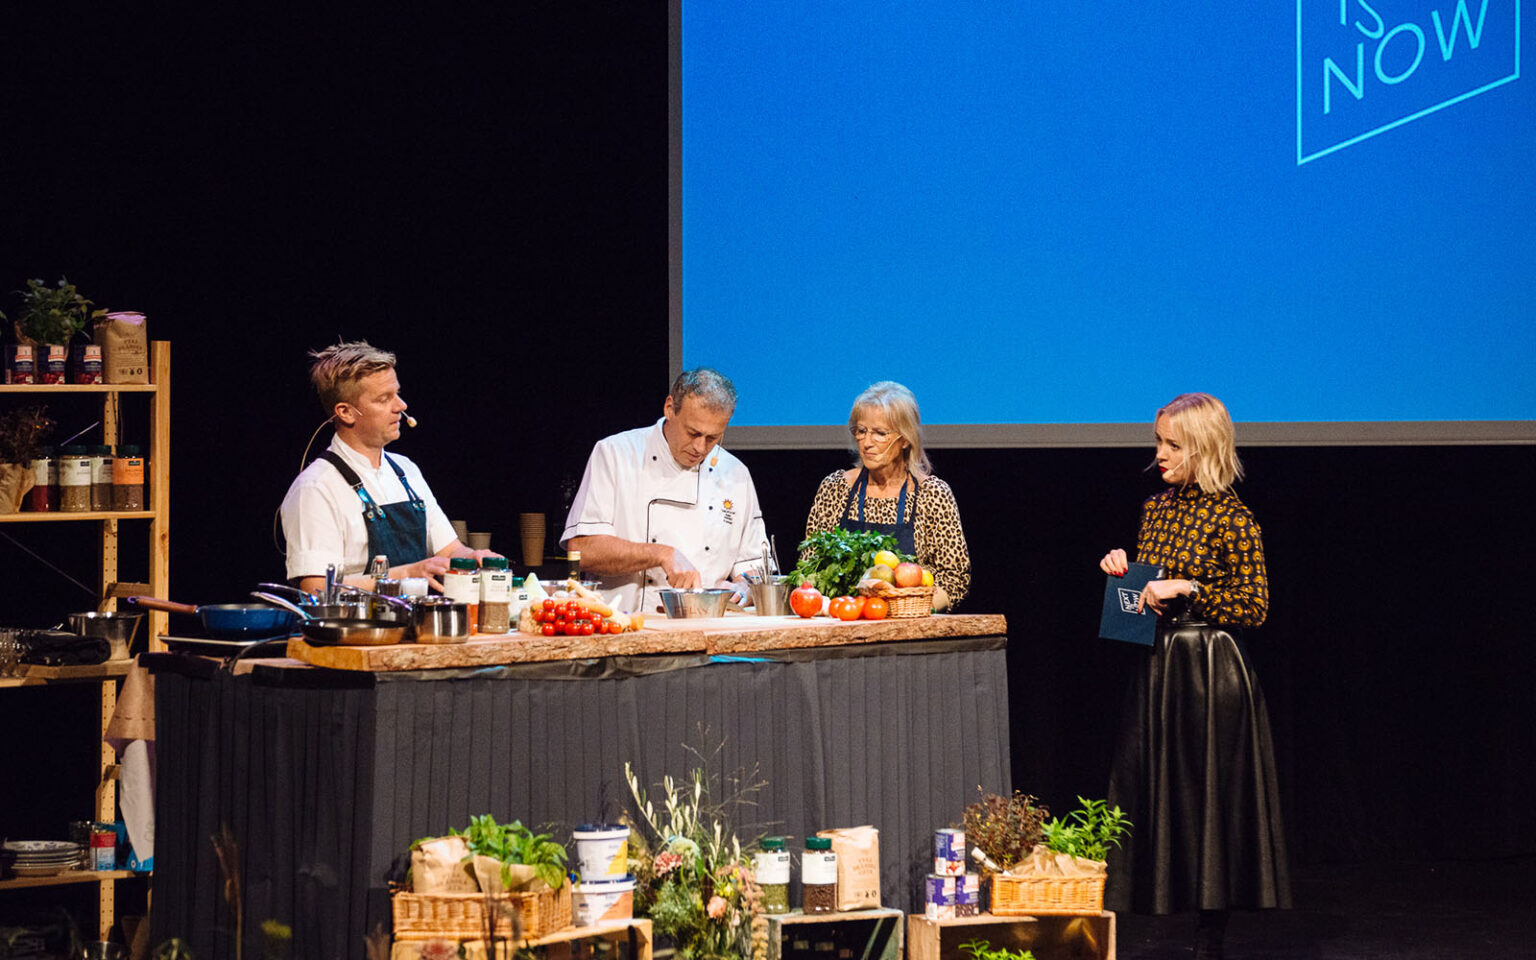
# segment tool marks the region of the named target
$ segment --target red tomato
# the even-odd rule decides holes
[[[791,592],[789,599],[790,606],[794,613],[805,618],[813,617],[821,612],[823,597],[810,582],[806,581],[802,585]]]
[[[863,618],[874,620],[885,619],[889,612],[889,602],[879,597],[867,597],[865,601],[862,613]]]
[[[582,626],[582,636],[593,636],[596,630],[595,626],[590,622],[585,622]]]
[[[545,622],[541,629],[542,636],[551,637],[556,635],[556,628],[554,624]]]
[[[554,610],[556,606],[556,601],[551,598],[545,598],[541,605],[543,610],[548,611]]]
[[[849,621],[859,619],[861,607],[852,597],[843,596],[835,598],[830,602],[829,609],[830,615],[840,620]]]

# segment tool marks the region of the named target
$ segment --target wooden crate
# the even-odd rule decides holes
[[[800,911],[769,916],[769,960],[803,960],[814,956],[819,960],[838,956],[838,950],[817,952],[814,945],[831,941],[853,950],[853,956],[868,960],[902,960],[904,912],[891,907],[864,910],[807,915]]]
[[[1037,960],[1116,960],[1115,914],[1105,911],[1096,916],[1001,917],[990,914],[943,920],[931,920],[921,915],[910,915],[907,924],[907,960],[964,960],[968,956],[959,950],[959,944],[974,939],[988,940],[994,948],[1025,949],[1031,950]]]
[[[511,960],[516,951],[526,947],[544,947],[550,960],[568,957],[584,943],[592,941],[604,941],[625,949],[625,960],[652,960],[652,923],[648,918],[616,921],[585,927],[570,927],[543,937],[498,947],[495,960]],[[488,960],[485,945],[477,940],[468,939],[461,941],[395,941],[390,960],[421,960],[424,950],[429,958],[437,955],[429,944],[450,944],[454,947],[462,946],[467,960]]]

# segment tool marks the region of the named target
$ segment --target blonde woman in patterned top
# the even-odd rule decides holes
[[[1268,578],[1260,527],[1231,485],[1242,476],[1232,421],[1222,402],[1206,393],[1183,394],[1158,411],[1154,426],[1155,464],[1168,488],[1144,502],[1137,544],[1137,562],[1162,566],[1165,575],[1146,584],[1139,602],[1159,615],[1157,635],[1130,694],[1109,787],[1110,802],[1124,808],[1134,824],[1132,841],[1112,858],[1106,906],[1155,913],[1199,910],[1195,957],[1219,958],[1229,908],[1290,907],[1290,886],[1267,710],[1241,631],[1262,625],[1269,610]],[[1127,572],[1127,552],[1114,548],[1100,560],[1100,569],[1114,577]]]
[[[924,449],[919,407],[911,391],[899,383],[884,381],[867,388],[853,403],[848,425],[860,460],[855,466],[830,473],[819,485],[807,520],[806,537],[837,527],[852,531],[875,530],[896,537],[899,551],[916,556],[919,563],[933,572],[935,590],[934,605],[939,610],[951,608],[964,598],[970,583],[970,558],[958,510],[951,488],[934,474]]]

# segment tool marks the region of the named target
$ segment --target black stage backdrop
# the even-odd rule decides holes
[[[0,9],[0,306],[9,311],[25,278],[67,275],[103,306],[146,311],[154,338],[173,340],[172,595],[196,603],[230,602],[283,570],[272,536],[273,513],[322,414],[305,382],[305,349],[361,336],[400,353],[403,386],[421,425],[395,448],[421,462],[445,507],[514,556],[519,511],[557,512],[594,439],[658,417],[667,382],[667,4],[574,2],[287,10],[181,4],[129,8],[25,1]],[[1529,497],[1533,447],[1247,449],[1250,479],[1239,487],[1264,526],[1273,577],[1273,618],[1254,642],[1275,723],[1293,852],[1303,863],[1535,853],[1531,620],[1525,577],[1536,519]],[[1104,792],[1109,748],[1133,651],[1095,640],[1102,551],[1132,542],[1140,498],[1156,489],[1141,450],[937,450],[934,462],[958,494],[977,570],[967,609],[1008,615],[1015,784],[1059,806]],[[56,737],[8,750],[62,772],[46,785],[8,776],[0,800],[6,835],[59,835],[83,811],[67,757],[91,716],[20,696],[0,699],[4,719],[26,722],[45,710]],[[782,554],[798,540],[817,479],[847,458],[835,451],[746,452]],[[8,539],[0,538],[4,624],[49,625],[90,600]],[[84,531],[7,525],[0,532],[89,583],[93,542]],[[90,418],[61,408],[68,427]]]

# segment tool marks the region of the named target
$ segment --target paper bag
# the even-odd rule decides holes
[[[447,836],[421,842],[412,849],[411,884],[412,890],[419,894],[475,893],[479,890],[472,867],[464,862],[469,853],[466,839],[458,836]]]
[[[818,831],[818,836],[831,838],[832,848],[837,857],[837,910],[844,911],[881,907],[879,838],[877,828],[866,826]]]
[[[149,343],[145,316],[139,313],[124,311],[109,313],[97,323],[93,332],[94,342],[102,347],[102,372],[104,381],[109,384],[149,384]]]

